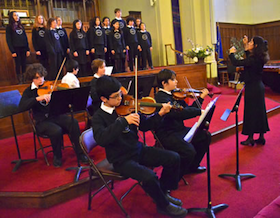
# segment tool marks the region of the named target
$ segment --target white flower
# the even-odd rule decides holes
[[[196,57],[194,57],[193,60],[194,62],[198,62],[198,58]]]
[[[207,55],[209,55],[209,51],[206,50],[204,54]]]

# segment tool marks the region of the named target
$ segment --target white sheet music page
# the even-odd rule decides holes
[[[197,122],[196,122],[185,136],[184,139],[186,142],[190,143],[194,135],[197,130],[201,125],[204,119],[209,112],[212,107],[216,102],[218,98],[217,96],[215,99],[209,102],[204,111]]]

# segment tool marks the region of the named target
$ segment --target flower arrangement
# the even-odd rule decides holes
[[[210,46],[206,46],[206,48],[204,48],[200,46],[194,44],[192,40],[188,39],[188,43],[189,41],[192,45],[192,48],[187,50],[186,55],[187,57],[192,58],[194,62],[198,62],[199,59],[203,59],[212,54],[213,50]]]

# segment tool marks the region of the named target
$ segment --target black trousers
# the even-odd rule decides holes
[[[120,173],[124,176],[134,179],[142,183],[143,188],[154,200],[159,207],[165,208],[169,203],[165,196],[165,191],[170,190],[174,190],[178,188],[179,174],[180,157],[177,153],[152,147],[143,147],[140,155],[135,157],[131,159],[118,164],[116,162],[114,165],[115,170]],[[163,169],[160,180],[157,176],[153,170],[147,167],[157,167],[162,165]]]
[[[130,71],[134,71],[133,67],[134,65],[135,56],[138,54],[137,43],[132,44],[128,45],[129,47],[128,53],[129,59],[128,64],[129,62],[129,65]]]
[[[53,53],[48,53],[48,61],[49,65],[48,70],[47,80],[55,80],[59,70],[62,62],[63,60],[63,56],[62,52],[57,52]],[[60,77],[62,76],[61,74]]]
[[[148,62],[149,67],[153,67],[151,56],[151,53],[150,48],[143,48],[142,53],[141,51],[142,60],[142,64],[143,68],[146,68],[147,66],[147,60]]]
[[[69,133],[70,139],[71,141],[74,145],[75,151],[77,155],[82,154],[82,150],[79,144],[80,129],[78,123],[79,122],[75,119],[72,120],[71,116],[65,115],[61,115],[50,118],[48,118],[45,120],[37,123],[36,126],[38,133],[43,134],[49,137],[51,141],[51,143],[53,150],[54,156],[58,157],[56,158],[61,158],[62,154],[61,149],[63,145],[63,134],[65,133]]]
[[[196,170],[208,149],[209,146],[211,142],[211,135],[208,131],[204,130],[199,130],[196,134],[192,141],[192,143],[189,143],[184,140],[184,136],[186,135],[190,128],[185,128],[185,129],[177,132],[171,133],[169,133],[164,136],[162,136],[158,135],[159,138],[164,148],[177,152],[180,156],[181,160],[180,171],[180,178],[188,172]]]
[[[26,69],[26,52],[27,52],[26,48],[18,47],[13,48],[15,49],[15,53],[17,54],[17,57],[14,58],[16,67],[16,73],[17,75],[24,74]]]
[[[48,69],[48,56],[47,51],[45,51],[41,50],[40,53],[41,51],[41,55],[36,55],[36,57],[43,66],[47,69]]]

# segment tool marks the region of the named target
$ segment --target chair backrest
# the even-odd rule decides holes
[[[92,128],[90,128],[86,130],[81,134],[80,139],[80,144],[81,144],[83,149],[88,153],[95,147],[98,145],[95,140],[93,136],[93,132]]]

